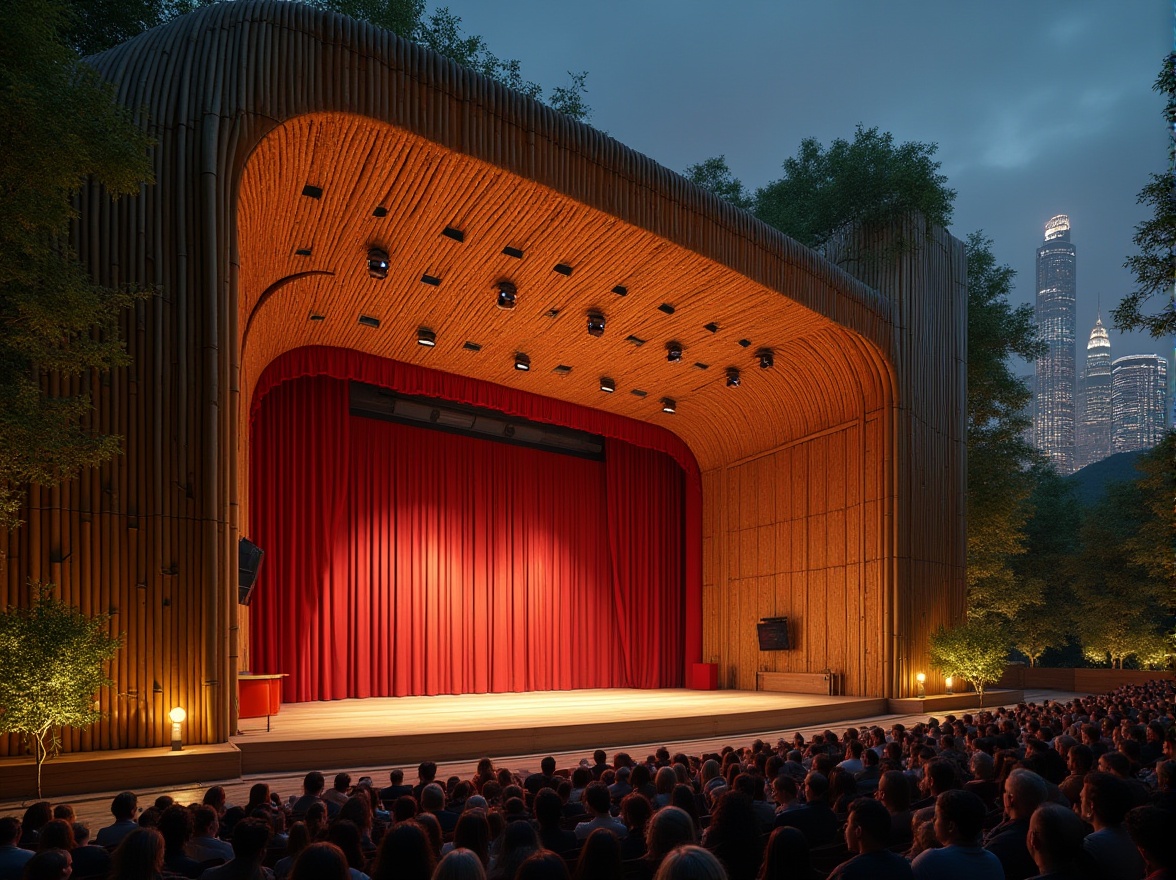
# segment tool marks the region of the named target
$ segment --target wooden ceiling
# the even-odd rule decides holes
[[[782,290],[770,290],[723,265],[527,179],[373,119],[340,114],[301,115],[273,130],[258,146],[243,172],[238,203],[239,300],[242,418],[264,366],[284,352],[305,345],[333,345],[476,378],[639,419],[668,428],[687,442],[705,471],[854,418],[884,404],[888,372],[879,350],[860,336],[799,303],[827,299],[824,282],[800,265],[781,267]],[[365,261],[371,245],[387,250],[391,266],[384,280],[369,278]],[[507,312],[496,307],[496,283],[508,279],[518,290],[517,307]],[[598,311],[607,319],[602,338],[587,333],[587,312]],[[435,348],[417,344],[417,330],[423,327],[436,333]],[[761,348],[773,351],[774,367],[761,370],[756,354]],[[681,363],[667,361],[667,344],[674,340],[683,348]],[[741,386],[727,387],[726,369],[740,369]],[[530,372],[514,369],[516,352],[530,357]],[[600,379],[615,379],[616,393],[601,392]],[[676,414],[662,413],[663,397],[676,401]],[[361,315],[379,320],[378,328],[359,323]]]

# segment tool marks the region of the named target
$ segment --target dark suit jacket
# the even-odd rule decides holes
[[[839,835],[840,821],[826,802],[817,801],[802,808],[784,811],[778,814],[775,827],[793,826],[803,833],[808,841],[810,848],[836,842]]]

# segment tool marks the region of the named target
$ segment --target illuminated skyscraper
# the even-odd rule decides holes
[[[1112,364],[1113,451],[1117,453],[1152,448],[1159,443],[1166,428],[1167,361],[1157,354],[1120,356]]]
[[[1112,452],[1112,378],[1111,345],[1108,334],[1099,316],[1089,338],[1080,399],[1080,417],[1077,427],[1075,468],[1079,469],[1109,456]]]
[[[1076,250],[1070,239],[1070,223],[1067,215],[1056,215],[1046,225],[1043,245],[1037,249],[1036,271],[1037,291],[1035,313],[1038,334],[1047,349],[1036,363],[1036,390],[1034,424],[1034,443],[1064,475],[1074,471],[1075,409],[1075,340]]]

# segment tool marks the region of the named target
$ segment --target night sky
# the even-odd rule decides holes
[[[1035,248],[1042,243],[1044,223],[1055,213],[1069,214],[1078,258],[1078,340],[1080,365],[1100,294],[1104,317],[1133,283],[1122,261],[1133,251],[1132,234],[1146,212],[1135,200],[1149,173],[1165,171],[1168,158],[1162,96],[1150,90],[1173,39],[1172,5],[1166,0],[1084,0],[1050,4],[1010,0],[985,3],[817,0],[701,2],[697,0],[445,0],[468,33],[481,34],[495,55],[520,59],[524,76],[547,86],[567,84],[567,70],[587,70],[591,124],[675,171],[721,153],[744,184],[754,188],[780,176],[780,166],[806,136],[851,139],[857,122],[892,132],[898,141],[934,142],[950,185],[958,191],[952,232],[961,238],[980,228],[994,241],[996,258],[1018,270],[1015,302],[1033,302]],[[1145,352],[1172,354],[1165,341],[1111,332],[1113,356]]]

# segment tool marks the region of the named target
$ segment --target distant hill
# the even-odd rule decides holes
[[[1066,478],[1074,487],[1079,501],[1086,507],[1095,504],[1100,500],[1109,484],[1134,480],[1142,476],[1135,466],[1143,451],[1134,451],[1115,454],[1085,467]]]

